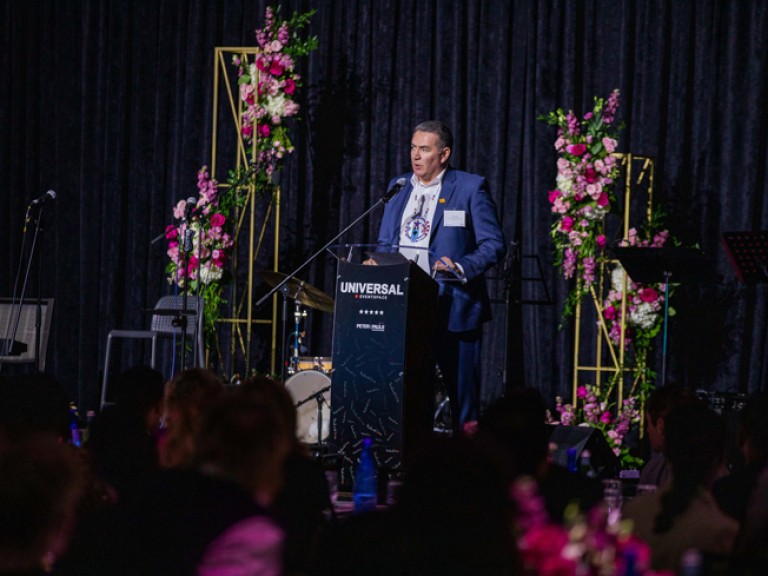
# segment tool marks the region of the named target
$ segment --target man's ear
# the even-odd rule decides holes
[[[440,161],[442,165],[447,164],[449,158],[451,154],[451,149],[448,147],[444,147],[440,154]]]

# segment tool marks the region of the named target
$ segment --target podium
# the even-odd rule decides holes
[[[415,450],[429,438],[432,430],[435,366],[433,346],[438,287],[436,282],[412,261],[389,265],[369,266],[340,262],[338,269],[332,357],[330,449],[341,456],[339,484],[344,490],[352,487],[353,473],[365,436],[372,438],[374,455],[379,473],[396,472],[407,466]]]

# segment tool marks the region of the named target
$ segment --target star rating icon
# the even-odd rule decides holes
[[[361,309],[357,312],[361,315],[370,316],[383,316],[385,311],[381,310],[365,309]]]

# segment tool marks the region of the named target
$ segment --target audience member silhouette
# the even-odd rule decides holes
[[[310,551],[316,536],[332,513],[327,482],[322,464],[311,457],[306,447],[297,439],[297,414],[293,399],[283,384],[267,376],[258,376],[244,381],[240,388],[243,394],[269,406],[284,424],[286,437],[291,439],[291,448],[284,464],[284,482],[273,503],[273,512],[285,531],[284,568],[286,574],[302,574],[307,572]]]
[[[64,444],[52,442],[44,436],[35,434],[27,439],[20,439],[0,451],[0,576],[33,576],[46,574],[52,562],[65,551],[76,520],[76,513],[83,487],[83,468],[72,447]]]
[[[667,414],[675,407],[684,404],[698,401],[690,389],[675,385],[668,385],[657,389],[651,393],[646,403],[645,413],[646,431],[652,453],[651,457],[642,469],[637,485],[660,486],[669,480],[671,474],[669,464],[665,454],[665,426]]]
[[[488,406],[478,423],[478,442],[491,442],[499,446],[506,455],[513,477],[530,476],[537,481],[539,493],[544,500],[549,518],[555,522],[562,522],[566,506],[575,501],[583,511],[587,511],[602,500],[602,487],[599,480],[570,472],[566,468],[548,461],[550,428],[545,421],[545,407],[539,391],[532,389],[519,389],[511,391]]]
[[[765,467],[758,478],[752,494],[738,538],[733,562],[730,567],[729,574],[744,576],[763,576],[768,573],[768,467]]]
[[[196,441],[199,436],[200,427],[212,402],[224,394],[224,382],[210,370],[199,368],[191,368],[174,377],[166,391],[166,411],[164,421],[165,429],[158,446],[160,465],[167,468],[176,467],[187,467],[193,465],[197,452]]]
[[[736,468],[728,475],[718,479],[713,486],[713,493],[718,504],[722,510],[740,522],[745,518],[749,501],[758,478],[768,462],[768,394],[760,393],[749,398],[740,413],[740,422],[737,436],[744,461],[743,465]]]
[[[92,422],[84,453],[90,458],[92,476],[88,493],[90,498],[86,499],[80,511],[78,525],[67,554],[62,557],[56,567],[56,574],[79,576],[100,575],[114,553],[110,546],[119,539],[119,534],[113,534],[119,512],[114,506],[118,503],[126,507],[138,504],[143,491],[159,470],[156,433],[162,411],[164,390],[164,378],[159,372],[147,367],[136,367],[126,371],[115,381],[116,403],[108,406]]]
[[[163,403],[165,380],[160,372],[145,366],[128,369],[115,381],[116,403],[107,407],[95,419],[91,425],[87,447],[92,459],[95,472],[110,485],[118,498],[130,497],[158,470],[157,434],[163,412]]]
[[[624,517],[633,521],[635,534],[647,542],[652,550],[651,566],[655,569],[679,570],[682,556],[688,549],[695,549],[710,557],[724,557],[731,552],[739,524],[720,510],[712,497],[710,487],[722,464],[726,446],[725,424],[720,417],[699,401],[676,406],[666,415],[664,427],[665,452],[671,467],[671,480],[658,491],[639,495],[624,507]]]
[[[122,545],[116,561],[111,564],[109,573],[149,576],[162,575],[281,574],[283,533],[268,510],[282,483],[282,465],[290,447],[290,439],[286,436],[284,424],[270,406],[235,390],[214,399],[198,429],[191,465],[163,470],[146,491],[139,504],[125,511],[121,533]]]

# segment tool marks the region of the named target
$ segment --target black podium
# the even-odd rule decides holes
[[[338,269],[333,342],[333,370],[331,388],[331,422],[329,448],[342,456],[339,483],[343,490],[352,486],[354,468],[365,436],[372,439],[377,467],[381,473],[387,471],[397,472],[407,465],[415,449],[426,441],[431,433],[435,368],[433,353],[434,325],[438,288],[437,283],[418,266],[410,262],[391,265],[368,266],[341,262]]]

